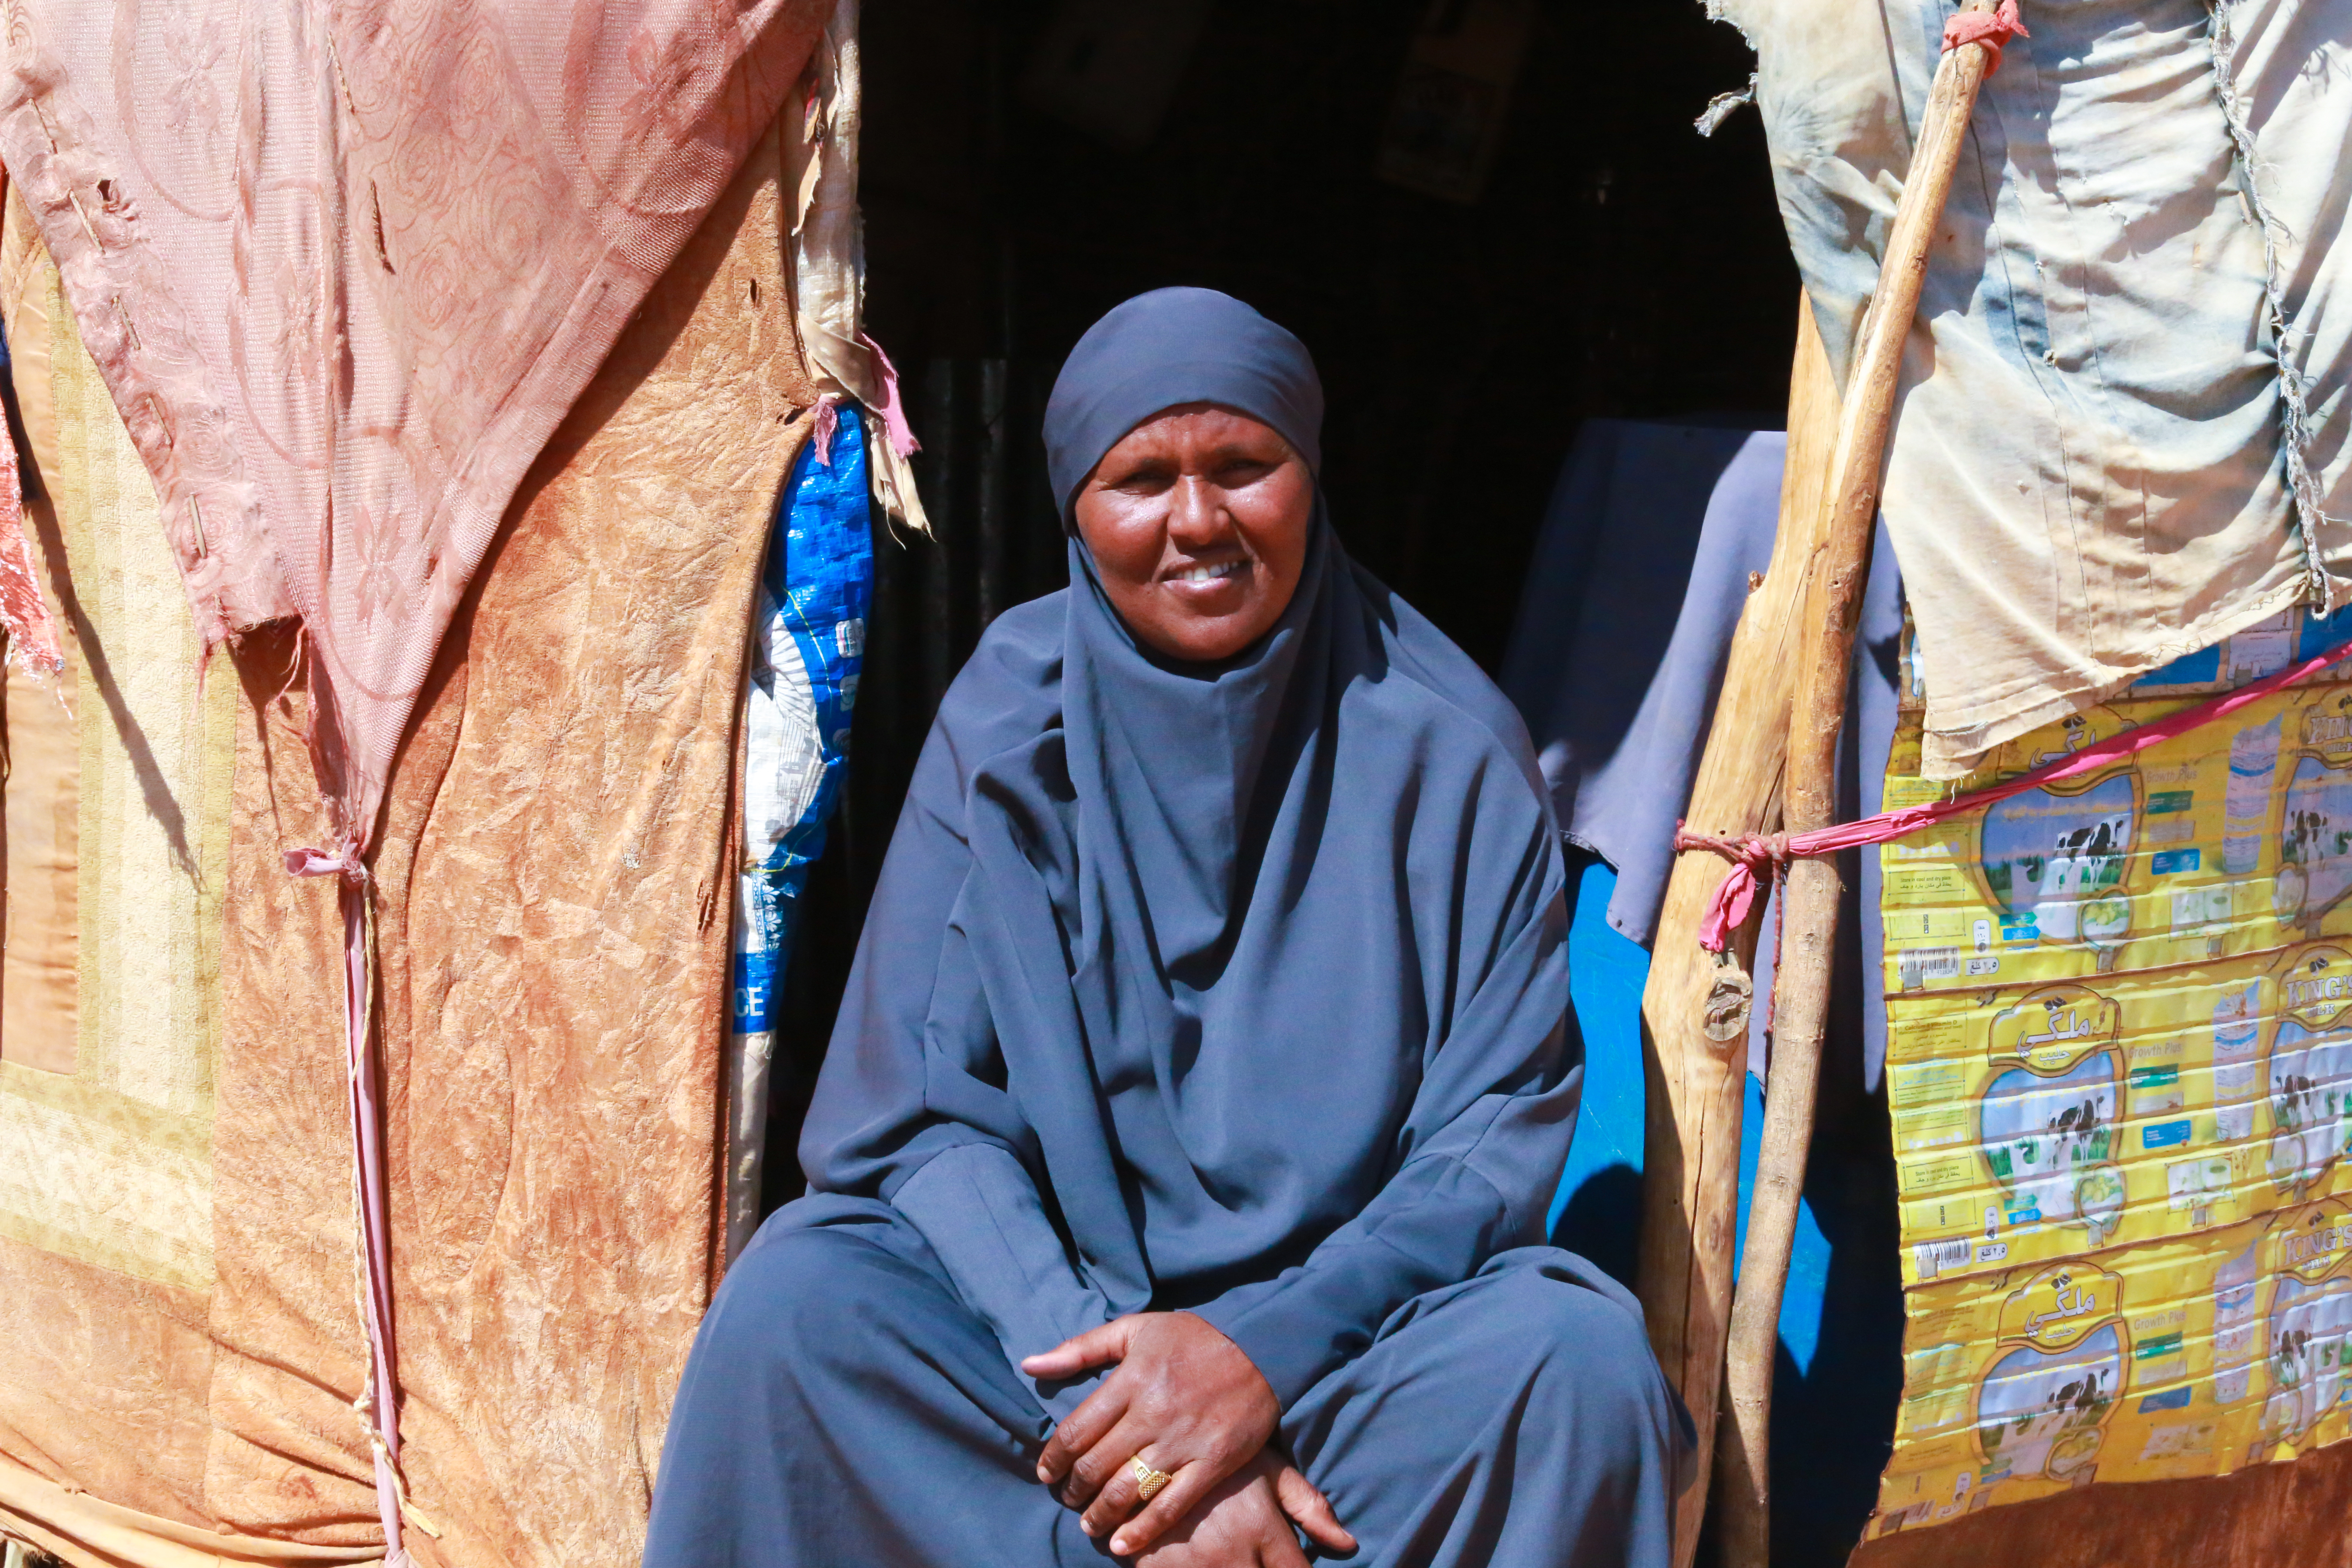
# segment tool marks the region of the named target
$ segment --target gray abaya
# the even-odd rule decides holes
[[[943,703],[886,864],[801,1146],[813,1194],[777,1213],[728,1277],[698,1343],[673,1415],[646,1554],[649,1566],[1037,1563],[1102,1556],[1033,1475],[1037,1444],[1093,1385],[1036,1385],[1015,1364],[1072,1334],[1137,1310],[1193,1310],[1247,1353],[1283,1405],[1282,1439],[1361,1543],[1355,1560],[1387,1564],[1665,1563],[1667,1509],[1687,1426],[1652,1360],[1632,1300],[1579,1258],[1536,1244],[1572,1131],[1582,1052],[1568,1013],[1562,862],[1549,800],[1518,717],[1457,648],[1348,560],[1318,508],[1299,587],[1271,633],[1220,666],[1171,664],[1133,641],[1072,541],[1072,588],[999,617]],[[1047,447],[1066,518],[1076,484],[1127,429],[1177,403],[1213,401],[1259,417],[1313,461],[1322,400],[1296,339],[1226,296],[1185,289],[1144,296],[1110,313],[1072,353],[1047,411]]]

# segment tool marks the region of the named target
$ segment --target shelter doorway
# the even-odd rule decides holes
[[[1065,353],[1102,311],[1145,289],[1188,282],[1231,291],[1298,333],[1318,361],[1328,393],[1324,479],[1335,525],[1354,556],[1496,673],[1548,500],[1583,423],[1608,417],[1779,427],[1785,411],[1800,292],[1757,116],[1737,111],[1706,138],[1693,124],[1717,96],[1745,88],[1754,61],[1739,35],[1692,1],[1620,7],[1540,0],[866,0],[861,199],[866,218],[867,324],[901,369],[933,539],[877,537],[876,585],[844,803],[808,885],[777,1026],[764,1205],[798,1195],[797,1136],[907,783],[940,697],[993,615],[1066,583],[1065,544],[1043,473],[1042,407]],[[1853,1355],[1780,1372],[1783,1420],[1813,1432],[1838,1458],[1776,1479],[1776,1552],[1790,1564],[1842,1563],[1869,1510],[1899,1382],[1900,1309],[1883,1100],[1863,1098],[1857,1073],[1824,1100],[1822,1139],[1868,1158],[1815,1160],[1820,1184],[1855,1186],[1823,1328]],[[1501,14],[1522,24],[1490,143],[1477,144],[1476,87],[1448,84],[1447,64],[1483,68],[1476,36]],[[1638,1178],[1623,1167],[1591,1189],[1622,1247],[1587,1230],[1564,1238],[1630,1280]],[[1439,168],[1448,156],[1482,175],[1449,197]],[[1609,1048],[1627,1050],[1631,1005]]]
[[[1743,415],[1776,426],[1784,409],[1799,284],[1774,202],[1760,124],[1743,111],[1703,139],[1692,123],[1716,95],[1745,87],[1753,61],[1738,34],[1690,4],[1613,7],[1552,0],[868,0],[862,26],[868,324],[899,365],[922,453],[916,463],[935,539],[877,537],[876,595],[844,806],[811,882],[779,1027],[764,1202],[772,1208],[802,1186],[792,1149],[905,786],[940,697],[993,614],[1066,583],[1064,544],[1043,475],[1039,419],[1053,376],[1076,336],[1114,303],[1152,287],[1192,282],[1234,292],[1298,333],[1318,359],[1328,393],[1324,481],[1337,528],[1352,553],[1493,671],[1501,658],[1545,499],[1583,419]]]

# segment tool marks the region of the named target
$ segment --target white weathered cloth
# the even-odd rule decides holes
[[[2352,111],[2352,0],[2023,0],[2028,37],[2013,42],[1979,98],[1906,355],[1883,505],[1912,603],[1927,694],[1927,772],[1950,777],[1984,751],[2309,596],[2331,605],[2352,595],[2344,388],[2352,320],[2334,299],[2347,265],[2336,237],[2352,184],[2344,166]],[[1759,89],[1784,218],[1834,365],[1846,366],[1938,59],[1948,0],[1718,0],[1759,51]]]

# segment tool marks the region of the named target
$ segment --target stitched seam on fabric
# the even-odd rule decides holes
[[[2121,676],[2070,686],[2043,701],[2012,713],[1974,722],[1960,729],[1924,731],[1930,764],[1955,758],[1962,764],[1955,773],[1936,772],[1926,775],[1935,779],[1957,778],[1982,764],[1985,755],[1998,746],[2050,721],[2121,693],[2141,676],[2179,657],[2209,647],[2289,606],[2304,596],[2307,585],[2298,577],[2221,622],[2229,629],[2212,634],[2194,632],[2163,645],[2148,665]]]
[[[1446,1162],[1463,1174],[1475,1178],[1488,1188],[1502,1212],[1507,1227],[1515,1230],[1524,1222],[1517,1207],[1486,1174],[1477,1169],[1472,1163],[1512,1102],[1523,1097],[1521,1092],[1498,1097],[1486,1121],[1469,1146],[1455,1155],[1433,1154],[1421,1157]],[[1548,1214],[1550,1193],[1541,1195],[1542,1207]],[[1399,1177],[1417,1161],[1409,1160],[1398,1172]]]
[[[1969,702],[1955,705],[1959,714],[1969,715],[2001,708],[2021,693],[2050,692],[2030,710],[2047,710],[2053,717],[2076,700],[2095,701],[2168,662],[2213,646],[2223,638],[2294,605],[2303,587],[2299,581],[2248,603],[2220,606],[2174,635],[2126,656],[2126,664],[2097,661],[2070,685],[2048,689],[2044,676],[2029,673],[1995,684]],[[1938,735],[1956,735],[1970,730],[1990,730],[2014,721],[2011,713],[1997,710],[1989,717],[1955,723],[1950,713],[1933,712],[1927,731]],[[2037,720],[2021,726],[2016,734],[2046,721]]]
[[[2279,243],[2285,227],[2272,213],[2262,194],[2254,139],[2233,79],[2236,39],[2230,22],[2231,0],[2207,0],[2211,21],[2209,41],[2215,63],[2215,93],[2230,132],[2242,179],[2242,191],[2263,239],[2265,306],[2273,332],[2281,397],[2282,449],[2299,525],[2307,595],[2326,615],[2337,608],[2334,585],[2323,564],[2318,530],[2320,523],[2342,521],[2324,512],[2307,457],[2311,436],[2304,378],[2295,366],[2294,350],[2303,334],[2288,312],[2283,289]]]
[[[1975,154],[1970,165],[1979,181],[1987,217],[1983,243],[1988,258],[1999,258],[2001,285],[2009,304],[2011,338],[2046,410],[2055,444],[2060,491],[2063,503],[2063,548],[2053,538],[2053,566],[2071,554],[2080,573],[2080,520],[2073,475],[2076,463],[2066,415],[2074,400],[2060,397],[2061,387],[2050,378],[2046,353],[2053,347],[2057,332],[2046,290],[2038,299],[2040,332],[2045,354],[2035,354],[2027,349],[2016,300],[2034,294],[2032,284],[2021,285],[2011,271],[2012,258],[1999,199],[2000,180],[1975,122],[1967,132],[1966,148]],[[2053,94],[2047,91],[2029,49],[2011,68],[2011,85],[2021,68],[2032,76],[2034,110],[2046,116]],[[2053,196],[2072,216],[2073,204],[2057,179],[2058,149],[2050,147]],[[2051,533],[2047,486],[2037,487],[2044,535]],[[2021,679],[2014,689],[2038,687],[2042,678],[2034,674]],[[2053,579],[2050,586],[2053,600],[2063,601],[2066,595]],[[2035,246],[2032,258],[2037,270],[2042,267],[2042,252]],[[1930,690],[1931,718],[1943,705]],[[2001,163],[2007,165],[2009,152],[2005,128]],[[1985,104],[1986,111],[1998,118],[1998,104]]]

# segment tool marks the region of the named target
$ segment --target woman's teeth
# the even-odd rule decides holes
[[[1224,578],[1238,574],[1247,564],[1240,560],[1211,565],[1207,564],[1190,567],[1176,574],[1171,580],[1181,583],[1204,582]]]

